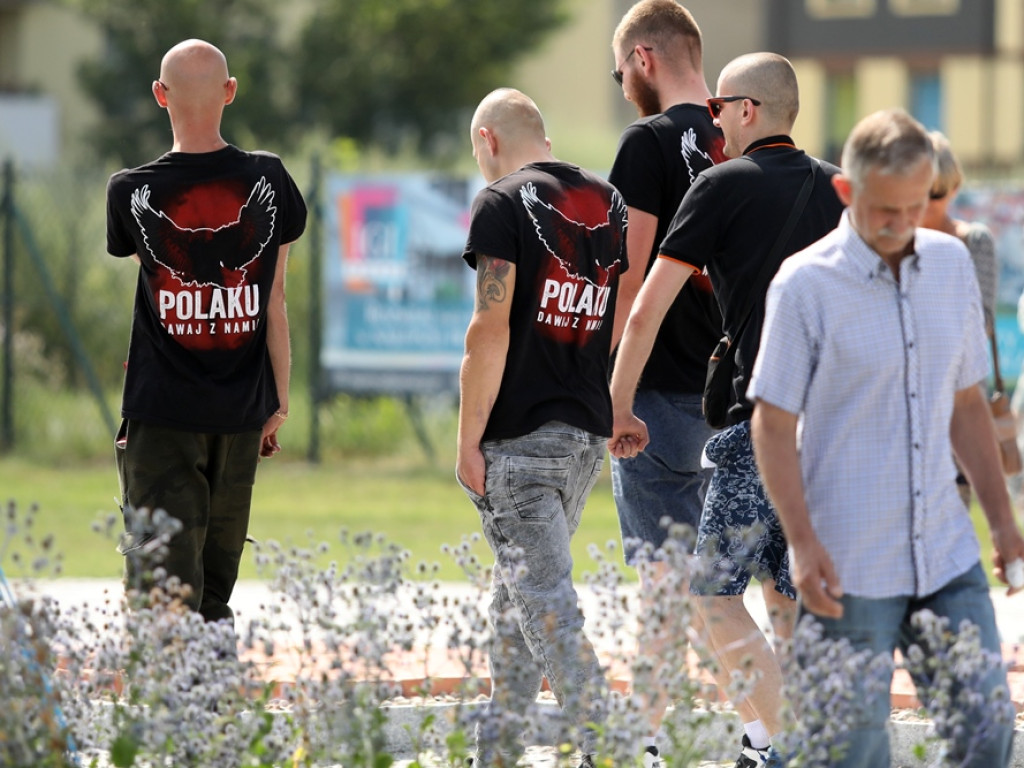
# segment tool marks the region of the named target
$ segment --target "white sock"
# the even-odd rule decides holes
[[[743,724],[744,730],[752,747],[759,750],[766,749],[771,743],[769,734],[761,721],[759,719],[752,722]]]

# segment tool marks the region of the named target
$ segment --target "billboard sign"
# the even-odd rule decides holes
[[[333,391],[374,394],[423,394],[458,390],[458,372],[462,356],[465,332],[473,309],[475,274],[461,258],[467,235],[472,191],[468,181],[421,174],[406,174],[390,176],[356,176],[334,175],[325,180],[326,220],[324,336],[321,359],[328,387]]]

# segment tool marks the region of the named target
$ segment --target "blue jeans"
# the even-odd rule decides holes
[[[613,494],[619,518],[626,564],[637,565],[637,552],[643,544],[649,544],[652,550],[662,547],[669,532],[662,519],[690,526],[696,533],[704,501],[704,493],[712,471],[701,467],[701,456],[705,443],[716,433],[704,420],[700,395],[648,390],[640,390],[635,395],[634,413],[646,423],[650,438],[649,446],[634,458],[612,460],[611,473]]]
[[[932,595],[919,598],[905,596],[882,599],[863,598],[846,595],[841,598],[844,612],[841,619],[814,617],[824,628],[824,637],[830,639],[847,638],[855,651],[866,650],[891,657],[897,647],[905,654],[910,646],[920,642],[919,632],[909,622],[914,613],[926,609],[941,617],[948,617],[950,630],[957,632],[962,621],[967,620],[978,626],[982,647],[998,656],[1001,652],[999,637],[984,571],[979,563]],[[888,680],[873,688],[864,685],[863,677],[855,682],[865,690],[862,699],[866,704],[860,718],[848,732],[844,759],[832,764],[837,768],[873,768],[890,765],[890,744],[886,728],[891,712],[890,697],[891,673]],[[968,764],[977,768],[997,768],[1007,765],[1010,759],[1013,733],[1012,715],[1005,727],[997,726]],[[980,692],[987,698],[997,686],[1007,687],[1005,667],[1000,667],[986,676]]]
[[[481,497],[462,485],[480,514],[484,534],[496,557],[490,614],[494,635],[488,655],[493,690],[484,720],[477,729],[478,766],[491,766],[498,754],[503,766],[513,766],[524,750],[521,741],[527,710],[537,699],[543,676],[547,678],[583,753],[593,754],[597,736],[593,726],[603,723],[608,687],[595,652],[583,629],[584,619],[573,584],[570,541],[579,524],[583,506],[601,471],[606,439],[560,422],[550,422],[520,438],[484,442],[481,447],[486,461],[486,495]]]

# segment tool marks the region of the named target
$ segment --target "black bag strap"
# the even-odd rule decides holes
[[[994,379],[995,393],[1001,394],[1005,393],[1004,384],[1001,374],[998,353],[998,347],[995,333],[993,328],[993,333],[989,336],[991,346],[994,371]]]
[[[810,169],[787,220],[779,234],[768,255],[762,263],[754,284],[755,290],[751,294],[754,300],[747,308],[734,336],[730,338],[730,349],[734,343],[742,335],[757,300],[766,293],[768,284],[781,264],[780,252],[785,246],[805,208],[814,185],[819,162],[815,157],[810,157]]]

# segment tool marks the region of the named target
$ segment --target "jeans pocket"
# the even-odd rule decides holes
[[[562,499],[567,487],[574,459],[572,456],[556,457],[535,457],[515,456],[506,458],[507,480],[510,498],[517,514],[521,519],[551,520],[562,508]]]

